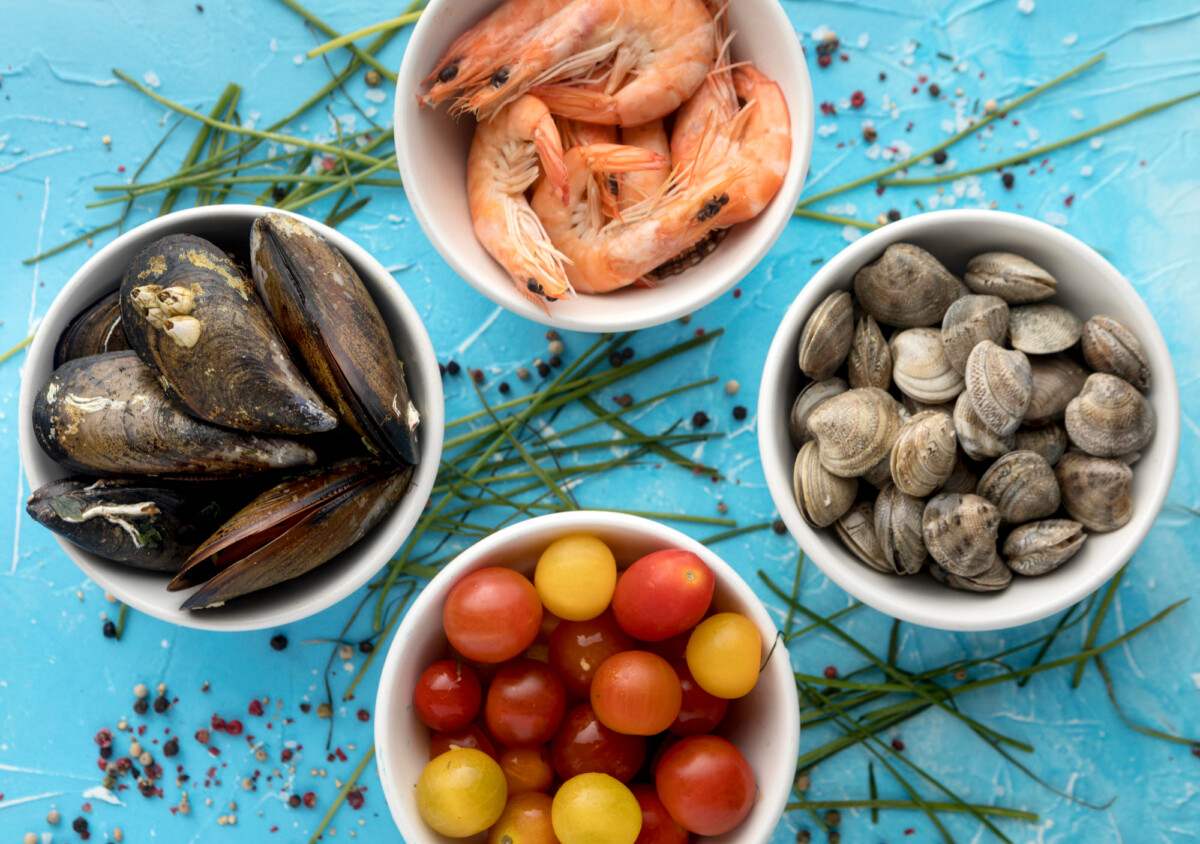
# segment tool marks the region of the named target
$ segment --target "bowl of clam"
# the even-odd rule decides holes
[[[808,556],[848,593],[889,615],[923,625],[958,630],[1003,629],[1043,618],[1085,597],[1111,577],[1134,553],[1164,503],[1178,453],[1180,410],[1174,371],[1161,332],[1133,287],[1092,248],[1048,224],[1003,212],[958,210],[930,213],[886,226],[852,244],[819,271],[788,310],[770,348],[760,391],[759,440],[767,483],[783,520]]]

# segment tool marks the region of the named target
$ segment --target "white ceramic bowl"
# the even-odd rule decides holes
[[[811,155],[814,115],[812,90],[802,49],[779,0],[738,0],[729,6],[730,27],[737,33],[731,49],[736,60],[752,60],[757,68],[780,84],[790,110],[793,145],[789,170],[782,189],[758,218],[734,227],[720,247],[700,264],[654,288],[629,288],[602,295],[586,295],[550,304],[550,315],[515,289],[512,281],[475,238],[466,193],[466,162],[475,121],[468,117],[455,122],[442,108],[435,111],[417,104],[422,81],[456,37],[499,5],[499,0],[432,0],[414,29],[399,72],[394,119],[397,156],[407,195],[422,229],[447,263],[468,283],[497,304],[523,317],[561,329],[595,332],[631,330],[661,324],[697,310],[737,284],[765,256],[784,229],[799,197]]]
[[[447,592],[466,574],[487,566],[506,565],[531,576],[540,553],[554,540],[579,531],[596,535],[611,547],[621,570],[648,552],[673,547],[696,552],[713,571],[716,583],[713,605],[720,610],[741,612],[758,626],[764,643],[764,659],[777,638],[777,630],[757,596],[737,573],[707,547],[673,529],[647,519],[604,511],[584,511],[546,515],[514,524],[478,542],[458,556],[422,592],[408,612],[390,646],[381,677],[376,706],[375,737],[378,767],[386,799],[404,840],[410,844],[453,844],[455,840],[433,832],[419,817],[413,787],[428,761],[429,731],[419,720],[412,705],[413,689],[426,666],[444,657],[447,645],[441,616]],[[733,701],[719,732],[738,746],[754,770],[759,794],[752,812],[738,828],[722,836],[697,838],[703,844],[766,844],[782,815],[795,772],[800,730],[797,695],[787,650],[780,645],[769,658],[755,689],[744,698]],[[465,840],[482,844],[484,835]]]
[[[56,535],[63,550],[84,573],[113,596],[137,610],[178,625],[208,630],[241,631],[273,627],[313,615],[352,593],[383,567],[410,533],[430,493],[441,453],[444,421],[443,395],[436,356],[420,317],[396,281],[381,264],[348,237],[314,221],[296,215],[341,250],[360,275],[387,324],[405,372],[412,399],[422,415],[419,431],[421,458],[410,489],[391,513],[358,543],[338,557],[299,578],[217,608],[198,611],[179,610],[187,592],[167,592],[168,575],[131,568],[93,555]],[[32,342],[22,374],[19,411],[19,451],[31,490],[69,474],[40,449],[32,429],[31,413],[35,397],[51,373],[54,348],[63,329],[80,310],[118,287],[127,266],[143,247],[165,235],[191,233],[247,256],[252,221],[273,209],[260,206],[220,205],[178,211],[136,227],[98,251],[74,274],[50,306]]]
[[[760,452],[768,487],[783,520],[806,554],[835,582],[859,600],[890,616],[926,626],[954,630],[991,630],[1013,627],[1045,618],[1088,596],[1119,570],[1142,542],[1165,501],[1177,458],[1180,434],[1180,404],[1175,374],[1164,338],[1144,302],[1116,269],[1085,243],[1046,223],[1010,213],[981,210],[947,210],[923,214],[884,226],[846,247],[813,276],[785,314],[769,350],[760,386],[758,426]],[[924,577],[895,577],[876,572],[859,561],[830,529],[814,529],[804,521],[793,499],[792,468],[797,451],[790,441],[788,422],[791,406],[803,382],[796,358],[802,326],[817,304],[836,289],[850,290],[855,271],[878,258],[889,244],[908,241],[929,251],[958,274],[972,256],[989,251],[1009,251],[1026,257],[1050,272],[1059,282],[1058,293],[1049,301],[1064,305],[1085,320],[1098,313],[1112,316],[1124,323],[1141,341],[1150,359],[1151,387],[1147,395],[1158,417],[1155,437],[1133,468],[1133,518],[1125,527],[1110,533],[1090,533],[1080,552],[1060,569],[1040,577],[1016,577],[1005,591],[983,594],[957,591]]]

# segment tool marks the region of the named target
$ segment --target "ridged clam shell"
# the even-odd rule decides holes
[[[812,438],[807,426],[809,416],[821,403],[835,395],[846,392],[850,389],[845,380],[835,377],[811,383],[801,390],[792,407],[789,419],[789,429],[793,442],[798,447]]]
[[[962,292],[959,281],[930,253],[912,244],[898,243],[889,246],[878,260],[860,269],[854,279],[855,298],[864,310],[883,324],[903,328],[939,325],[946,311]]]
[[[954,426],[959,445],[967,456],[975,460],[982,460],[999,456],[1012,450],[1014,443],[1014,435],[1000,436],[989,429],[975,411],[969,395],[964,391],[955,403],[953,417]]]
[[[891,339],[890,346],[893,363],[893,379],[901,392],[919,401],[935,404],[952,401],[964,388],[964,376],[949,363],[943,348],[940,330],[932,328],[912,328],[898,333]]]
[[[874,518],[875,532],[882,556],[894,569],[897,574],[915,574],[921,570],[927,557],[927,552],[924,544],[922,523],[924,502],[919,498],[903,493],[893,485],[889,484],[882,488],[875,502]]]
[[[850,386],[855,388],[875,387],[886,391],[890,386],[893,363],[890,349],[876,320],[868,314],[863,314],[858,318],[847,360],[848,379]]]
[[[996,542],[1001,518],[996,507],[988,500],[973,494],[943,494],[935,496],[927,502],[923,515],[923,535],[928,553],[950,573],[965,577],[980,575],[991,566],[996,555]]]
[[[845,545],[861,560],[875,570],[889,574],[894,574],[895,570],[887,560],[883,558],[874,524],[874,508],[872,502],[860,502],[855,505],[835,523],[835,531]]]
[[[1089,373],[1075,361],[1063,356],[1029,358],[1032,375],[1032,389],[1029,407],[1026,413],[1026,423],[1037,424],[1062,419],[1067,403],[1081,391]]]
[[[841,366],[849,353],[854,332],[853,302],[849,293],[845,291],[836,291],[828,296],[814,311],[806,322],[798,344],[798,360],[801,371],[807,376],[818,381],[831,377]]]
[[[966,462],[960,452],[956,457],[954,466],[949,477],[941,487],[939,491],[945,493],[953,493],[964,494],[973,493],[977,487],[978,477]]]
[[[1067,433],[1060,423],[1055,422],[1039,428],[1021,428],[1015,433],[1014,450],[1025,451],[1032,451],[1041,455],[1052,466],[1056,465],[1066,451],[1068,444]]]
[[[1063,506],[1069,516],[1093,532],[1106,532],[1116,530],[1128,523],[1132,515],[1132,469],[1123,462],[1068,451],[1054,469],[1060,486]]]
[[[1041,455],[1031,451],[1015,451],[1002,456],[984,473],[979,482],[977,493],[997,506],[1002,521],[1009,524],[1020,524],[1052,515],[1059,508],[1060,492],[1051,464]]]
[[[1000,556],[996,555],[989,566],[980,574],[970,577],[966,577],[947,572],[946,584],[957,590],[979,592],[993,592],[1002,590],[1010,585],[1013,574]]]
[[[947,311],[942,322],[941,337],[944,350],[952,367],[961,374],[965,372],[967,358],[976,345],[986,339],[1002,345],[1009,331],[1009,305],[998,296],[973,294],[965,296],[954,302]]]
[[[892,483],[892,479],[890,469],[890,454],[883,458],[873,467],[861,476],[862,479],[877,489],[881,489],[885,486]]]
[[[1032,371],[1027,357],[1021,351],[1007,350],[990,341],[985,340],[977,345],[969,356],[965,376],[965,390],[975,412],[989,430],[1002,437],[1008,437],[1016,431],[1027,413],[1032,393]]]
[[[1086,539],[1082,524],[1076,521],[1064,519],[1050,519],[1021,525],[1012,531],[1003,544],[1002,553],[1009,568],[1015,573],[1026,576],[1036,576],[1048,573],[1059,567],[1078,552]]]
[[[1082,330],[1082,321],[1070,310],[1054,304],[1035,304],[1015,307],[1011,310],[1009,324],[1010,345],[1015,349],[1031,354],[1045,355],[1065,351],[1079,341]]]
[[[901,426],[891,453],[890,466],[892,480],[901,491],[911,496],[924,497],[940,487],[949,479],[957,461],[957,439],[951,417],[943,413],[926,411],[912,417]]]
[[[1058,282],[1045,270],[1023,257],[1011,253],[991,252],[974,257],[969,263],[963,280],[974,293],[998,296],[1010,304],[1023,304],[1041,301],[1054,295]]]
[[[1115,457],[1140,450],[1148,444],[1153,436],[1155,427],[1155,413],[1153,408],[1140,392],[1126,381],[1116,376],[1105,373],[1093,373],[1087,380],[1082,391],[1068,404],[1065,415],[1065,425],[1071,442],[1087,453],[1101,457]]]
[[[815,409],[808,419],[808,428],[820,446],[820,459],[823,466],[834,474],[844,477],[855,477],[864,475],[889,455],[900,425],[899,405],[890,395],[876,388],[851,389],[829,399]]]
[[[932,403],[922,402],[902,393],[901,400],[901,404],[910,417],[923,412],[936,412],[943,413],[948,416],[953,414],[954,405],[953,401],[941,403]]]
[[[818,454],[818,444],[814,441],[809,441],[802,446],[794,463],[793,484],[796,503],[804,519],[813,527],[826,527],[838,520],[855,503],[859,484],[856,478],[844,478],[836,476],[821,466]]]
[[[1087,363],[1094,370],[1119,376],[1143,392],[1149,388],[1150,382],[1149,360],[1140,342],[1123,324],[1111,317],[1097,314],[1085,323],[1082,330],[1082,352]]]

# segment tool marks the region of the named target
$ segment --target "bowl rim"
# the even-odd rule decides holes
[[[266,213],[281,213],[303,221],[343,252],[349,261],[379,283],[380,292],[401,315],[402,327],[412,343],[414,357],[434,406],[421,408],[423,435],[421,439],[422,460],[415,470],[411,486],[397,506],[402,518],[394,530],[401,535],[397,548],[407,540],[432,489],[442,449],[444,422],[444,402],[435,351],[417,311],[399,284],[377,259],[346,235],[302,215],[265,206],[230,204],[181,209],[148,221],[125,232],[90,256],[70,277],[49,306],[32,341],[27,360],[59,340],[40,327],[67,322],[75,313],[74,293],[83,286],[116,254],[133,242],[149,243],[197,221],[249,224]],[[50,532],[72,562],[97,585],[134,609],[177,626],[217,632],[239,632],[267,629],[307,618],[326,609],[353,593],[382,569],[392,554],[381,555],[378,565],[348,572],[303,600],[268,614],[251,613],[232,618],[196,612],[172,615],[124,588],[121,569],[110,571],[93,564],[92,555],[57,534]],[[42,382],[27,375],[23,361],[20,386],[18,448],[24,476],[31,489],[38,489],[29,455],[41,453],[32,431],[31,410]]]
[[[811,160],[815,125],[815,99],[802,46],[780,0],[757,0],[763,7],[757,13],[769,16],[772,29],[792,35],[787,40],[787,53],[800,94],[800,102],[788,102],[794,136],[797,140],[783,185],[768,207],[756,219],[740,225],[758,224],[752,243],[746,244],[747,254],[735,269],[704,285],[676,285],[678,294],[664,306],[648,312],[645,308],[627,308],[619,316],[586,318],[570,314],[553,314],[527,299],[506,297],[489,281],[478,277],[473,266],[443,235],[435,202],[418,190],[406,190],[409,202],[424,234],[441,257],[460,278],[499,307],[524,318],[556,329],[595,333],[635,330],[663,324],[697,311],[730,290],[758,266],[782,234],[801,195]],[[427,72],[417,66],[413,44],[429,36],[442,9],[462,0],[430,0],[425,12],[416,23],[399,69],[393,112],[395,150],[402,181],[407,185],[419,184],[418,165],[411,156],[406,137],[412,130],[404,114]],[[497,5],[501,0],[475,0]]]
[[[602,529],[650,534],[675,547],[694,552],[713,568],[720,583],[748,602],[753,611],[748,615],[759,629],[777,631],[772,640],[778,641],[778,630],[763,601],[733,567],[708,547],[674,528],[644,517],[603,510],[582,510],[548,514],[514,523],[476,542],[447,564],[413,601],[390,644],[380,676],[376,699],[374,735],[377,768],[386,800],[394,822],[402,834],[407,834],[409,814],[399,799],[400,792],[412,787],[395,781],[390,771],[387,758],[388,738],[394,715],[409,707],[409,701],[397,700],[394,691],[396,676],[407,657],[403,647],[421,622],[440,607],[446,595],[461,576],[511,541],[544,529],[583,531]],[[783,657],[769,662],[768,670],[782,675],[780,686],[784,691],[783,716],[777,735],[782,736],[779,760],[786,760],[787,774],[776,781],[766,779],[777,772],[755,773],[760,797],[754,807],[764,806],[773,819],[766,841],[783,816],[794,774],[794,768],[799,749],[801,727],[798,699],[793,678],[790,653],[784,645]],[[765,782],[774,786],[769,794]]]
[[[952,209],[927,212],[883,226],[845,247],[808,280],[781,319],[765,359],[757,409],[759,453],[771,498],[792,536],[822,572],[853,597],[894,618],[937,629],[974,632],[1008,629],[1047,618],[1087,597],[1105,583],[1132,557],[1150,530],[1167,497],[1178,457],[1181,424],[1180,397],[1168,346],[1150,310],[1130,282],[1110,262],[1078,238],[1043,221],[1010,212],[978,209]],[[864,567],[848,554],[828,554],[814,529],[803,520],[794,502],[790,463],[785,472],[776,458],[774,444],[785,431],[787,412],[783,401],[772,395],[771,388],[787,367],[795,367],[794,350],[788,341],[825,294],[834,290],[833,278],[849,278],[887,245],[941,229],[963,226],[994,226],[999,220],[1034,238],[1049,242],[1052,247],[1075,254],[1111,283],[1127,307],[1154,330],[1138,337],[1156,362],[1154,392],[1158,421],[1154,446],[1164,449],[1163,470],[1151,478],[1151,486],[1129,524],[1108,536],[1123,534],[1118,549],[1094,565],[1094,573],[1053,597],[1025,604],[1001,616],[981,601],[976,612],[949,614],[929,603],[919,607],[900,591],[874,588]]]

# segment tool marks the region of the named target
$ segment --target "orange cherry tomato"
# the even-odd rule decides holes
[[[688,831],[674,821],[657,795],[653,785],[639,783],[631,785],[630,789],[640,805],[642,812],[642,827],[635,844],[688,844],[690,836]]]
[[[534,585],[525,577],[512,569],[501,567],[487,567],[466,575],[453,586],[447,596],[443,612],[443,626],[451,645],[469,659],[490,663],[504,662],[519,655],[535,641],[541,629],[542,605]]]
[[[500,817],[488,831],[487,844],[561,844],[553,831],[551,810],[553,801],[549,795],[537,792],[526,792],[510,796]]]
[[[590,700],[598,718],[607,727],[620,733],[648,736],[664,731],[674,722],[680,711],[682,691],[678,675],[668,662],[655,654],[645,651],[624,651],[609,658],[600,666],[592,680]]]
[[[551,756],[546,745],[536,746],[510,747],[504,750],[498,760],[508,784],[508,792],[509,796],[530,792],[547,792],[552,785],[554,778],[554,770],[551,763]]]
[[[706,836],[721,835],[736,828],[753,808],[755,797],[755,778],[749,764],[739,750],[726,739],[711,734],[682,738],[662,755],[655,776],[657,794],[674,820],[689,831]]]

